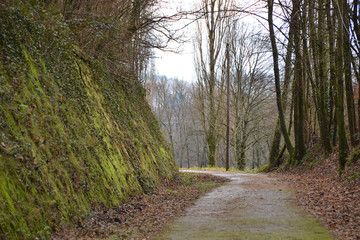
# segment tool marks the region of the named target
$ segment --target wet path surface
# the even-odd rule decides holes
[[[158,235],[155,239],[235,239],[314,239],[318,240],[325,239],[334,239],[328,230],[319,224],[318,220],[306,214],[293,203],[295,196],[293,190],[276,180],[265,175],[259,174],[250,174],[215,172],[206,172],[208,173],[229,178],[231,182],[208,193],[196,201],[194,205],[186,210],[181,217],[168,224],[162,234]]]

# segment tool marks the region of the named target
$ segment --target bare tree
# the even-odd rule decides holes
[[[209,166],[216,166],[217,151],[221,134],[219,134],[221,123],[220,111],[223,107],[224,86],[225,78],[221,76],[221,70],[222,64],[219,59],[223,56],[224,50],[224,45],[223,40],[228,28],[228,10],[232,1],[220,0],[202,0],[202,8],[204,12],[204,20],[197,22],[197,39],[195,44],[196,54],[196,62],[198,90],[199,108],[199,118],[206,136],[208,151],[208,158]]]
[[[270,40],[272,48],[274,74],[276,94],[276,99],[279,115],[280,127],[285,141],[286,147],[289,153],[292,154],[293,152],[293,146],[290,139],[286,126],[284,111],[282,100],[282,96],[280,84],[280,80],[279,59],[278,48],[276,42],[276,38],[274,28],[273,18],[274,4],[274,0],[268,0],[268,20]]]
[[[266,106],[270,106],[271,94],[270,86],[271,86],[269,74],[269,65],[267,61],[269,54],[263,49],[268,49],[261,33],[245,24],[234,21],[232,25],[231,33],[229,37],[232,66],[232,81],[231,88],[232,92],[233,122],[233,142],[235,162],[237,168],[243,170],[246,164],[246,152],[257,143],[264,138],[269,138],[269,132],[263,129],[272,129],[264,125],[266,121],[270,126],[274,123],[266,110]]]
[[[203,153],[206,153],[206,143],[203,141],[204,137],[202,129],[197,117],[196,114],[194,99],[196,88],[194,88],[193,84],[177,79],[170,79],[166,77],[152,76],[149,73],[149,78],[147,82],[147,92],[148,100],[161,125],[161,128],[164,132],[173,149],[175,159],[180,167],[204,166],[206,157]]]
[[[154,109],[156,115],[157,115],[161,125],[161,128],[167,132],[167,136],[173,151],[175,146],[173,134],[174,123],[173,125],[174,113],[174,108],[175,98],[173,94],[172,88],[168,79],[163,75],[155,84],[154,95],[154,99],[153,101],[154,105],[153,109]]]

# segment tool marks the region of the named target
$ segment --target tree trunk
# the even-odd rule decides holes
[[[343,0],[338,0],[338,4],[337,6],[338,10],[341,14],[338,14],[337,29],[336,59],[335,58],[336,66],[337,93],[336,102],[336,108],[337,126],[339,146],[338,145],[339,151],[339,169],[341,173],[344,170],[346,162],[346,158],[348,154],[348,150],[349,150],[347,142],[345,129],[344,110],[344,88],[343,84],[344,80],[344,60],[343,37],[343,24],[342,15],[344,13],[343,8]]]
[[[353,89],[352,82],[351,61],[352,57],[349,32],[350,30],[349,26],[350,22],[350,13],[348,4],[346,0],[343,0],[343,15],[342,13],[344,23],[343,23],[345,30],[343,33],[344,63],[345,88],[346,90],[347,112],[349,127],[351,146],[357,146],[356,133],[356,124],[355,109]]]
[[[332,135],[332,143],[334,147],[336,144],[337,129],[336,110],[336,101],[337,97],[336,84],[336,78],[335,55],[336,57],[335,48],[335,38],[334,29],[333,27],[335,23],[335,18],[331,14],[331,0],[326,0],[325,4],[326,10],[327,25],[327,29],[329,37],[328,42],[329,50],[330,72],[330,86],[329,90],[330,104],[330,120],[328,128],[328,132]],[[334,108],[335,105],[335,110]]]
[[[274,133],[272,142],[270,150],[269,159],[269,168],[272,169],[278,166],[279,166],[278,155],[279,157],[280,152],[279,152],[281,137],[280,121],[278,118],[276,125],[275,131]]]
[[[352,21],[353,25],[354,32],[357,39],[360,39],[360,32],[359,21],[360,23],[359,14],[359,0],[354,0],[353,3]],[[357,71],[355,66],[353,66],[355,71],[356,72],[357,72],[356,77],[358,84],[358,100],[357,105],[358,103],[357,109],[358,117],[357,115],[358,127],[358,134],[360,134],[360,61],[358,67]],[[358,62],[360,58],[360,49],[358,49],[357,58],[358,56]],[[360,140],[358,139],[357,139],[358,141]]]
[[[245,162],[246,154],[246,145],[245,136],[242,136],[239,146],[239,153],[240,153],[237,157],[237,164],[238,170],[244,170],[246,165],[246,160]]]
[[[209,133],[207,138],[208,150],[208,163],[209,167],[215,167],[216,165],[216,154],[217,146],[215,137],[215,133],[214,130],[209,130]]]
[[[294,110],[294,131],[295,139],[294,160],[298,163],[303,157],[305,153],[304,130],[304,102],[303,95],[304,97],[303,84],[303,80],[302,59],[300,49],[301,44],[300,41],[300,37],[301,31],[300,26],[300,0],[293,0],[293,9],[291,21],[295,22],[294,23],[294,43],[295,55],[294,78],[294,82],[296,90],[297,91],[292,94],[296,94]]]
[[[311,43],[315,74],[315,81],[312,87],[314,95],[317,101],[316,107],[317,111],[321,142],[324,150],[328,155],[332,150],[330,140],[330,136],[328,132],[329,121],[327,107],[327,100],[326,96],[328,83],[326,73],[326,61],[324,35],[325,23],[324,4],[324,0],[318,0],[318,34],[316,34],[314,23],[314,8],[315,10],[314,2],[311,3],[309,14],[310,30]]]
[[[292,64],[291,60],[292,54],[293,38],[292,23],[290,26],[288,42],[287,47],[287,51],[285,61],[285,66],[284,83],[282,97],[282,102],[284,111],[286,111],[288,93],[288,89],[291,81],[291,64]],[[279,152],[281,138],[280,119],[278,118],[274,134],[270,152],[269,159],[270,166],[268,167],[271,169],[275,167],[279,166],[280,162],[279,161],[280,158],[278,157],[280,153]]]
[[[278,61],[278,52],[276,44],[276,40],[275,35],[273,23],[273,0],[268,0],[268,20],[270,36],[271,44],[272,47],[274,71],[275,80],[276,96],[277,104],[279,115],[281,130],[283,134],[288,152],[290,153],[290,156],[293,152],[293,147],[287,131],[286,126],[283,107],[282,104],[281,98],[280,79],[280,75]]]
[[[229,44],[227,44],[226,47],[226,52],[227,70],[227,113],[226,132],[226,171],[230,170],[229,169],[230,159],[230,59],[229,48]]]

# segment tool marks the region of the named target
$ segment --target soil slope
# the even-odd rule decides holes
[[[176,171],[175,162],[167,144],[160,131],[158,123],[145,100],[145,92],[140,83],[126,81],[119,76],[115,76],[101,63],[83,54],[71,37],[71,33],[59,14],[44,7],[41,1],[24,1],[0,2],[0,239],[24,239],[47,238],[54,231],[69,223],[80,224],[96,206],[115,206],[136,193],[146,192],[164,178],[170,179]]]

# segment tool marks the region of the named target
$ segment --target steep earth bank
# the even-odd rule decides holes
[[[139,83],[125,83],[121,77],[112,75],[101,63],[84,55],[71,37],[71,33],[58,14],[49,11],[34,1],[13,1],[11,7],[5,3],[0,3],[0,168],[0,239],[47,238],[53,231],[69,223],[80,224],[83,218],[89,215],[91,209],[100,206],[115,206],[132,195],[147,191],[162,179],[171,179],[177,168],[168,147],[159,129],[158,124],[144,98],[144,91]]]

